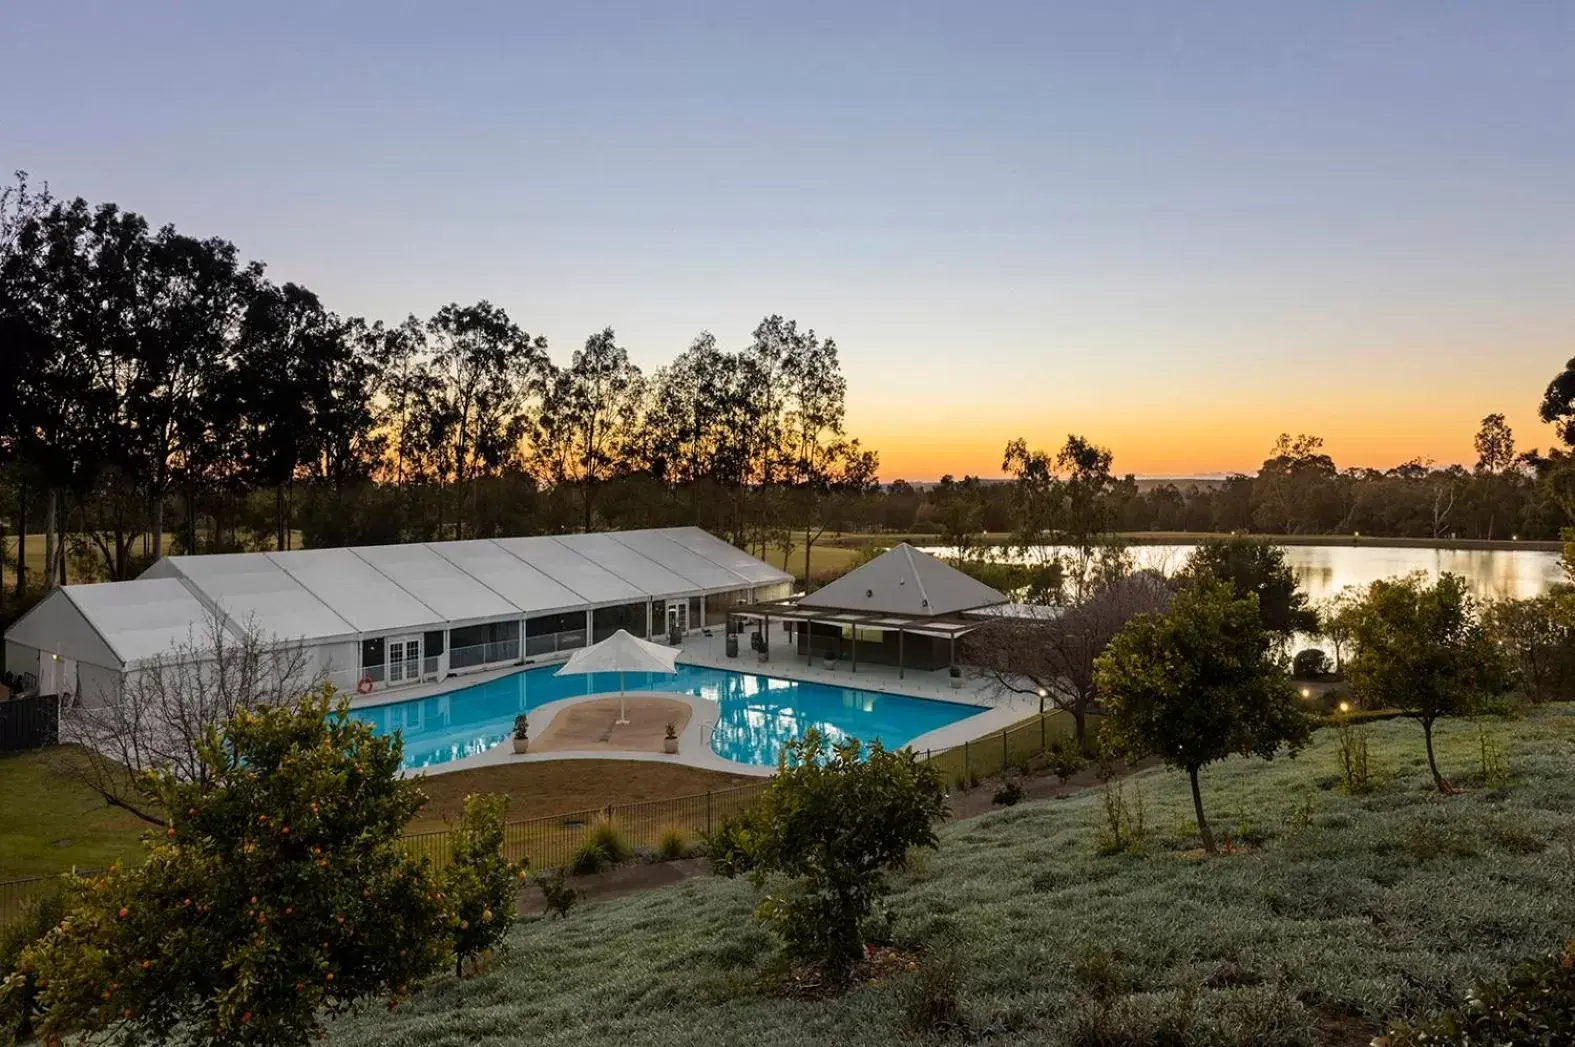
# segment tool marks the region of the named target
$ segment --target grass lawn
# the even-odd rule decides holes
[[[0,755],[0,880],[56,874],[73,866],[88,868],[106,867],[118,858],[136,859],[140,852],[139,834],[150,826],[130,814],[107,806],[94,792],[56,771],[60,758],[69,758],[71,750],[63,748]]]
[[[1197,851],[1185,778],[1158,768],[1126,780],[1128,800],[1141,790],[1148,842],[1139,853],[1097,854],[1101,791],[1028,804],[943,827],[940,848],[897,879],[891,903],[899,941],[921,944],[945,928],[961,931],[967,973],[961,991],[970,1042],[1077,1046],[1095,1044],[1364,1045],[1387,1019],[1436,1009],[1481,976],[1498,975],[1522,957],[1559,947],[1575,930],[1575,708],[1564,705],[1485,727],[1502,748],[1509,781],[1496,787],[1468,782],[1480,754],[1476,725],[1454,722],[1440,729],[1440,761],[1466,793],[1446,799],[1430,792],[1419,727],[1405,719],[1370,725],[1372,763],[1382,783],[1371,795],[1348,797],[1338,790],[1336,735],[1324,729],[1300,758],[1269,763],[1234,759],[1205,774],[1205,800],[1217,829],[1248,845],[1246,851],[1206,860]],[[330,1038],[340,1045],[503,1045],[901,1044],[923,1039],[903,1024],[902,994],[912,974],[858,987],[837,1000],[812,1002],[779,998],[766,988],[775,944],[750,916],[758,898],[748,882],[700,879],[584,907],[562,921],[533,918],[514,929],[507,952],[480,974],[462,981],[444,975],[396,1013],[371,1012],[336,1023]],[[1159,1040],[1164,1025],[1184,1034]]]
[[[134,862],[141,857],[140,835],[147,824],[106,804],[85,787],[54,772],[58,760],[72,751],[64,748],[0,756],[0,880],[55,874],[74,866],[100,868],[119,858]],[[430,802],[410,825],[412,833],[444,829],[458,818],[466,794],[499,791],[512,797],[508,818],[515,820],[724,790],[756,779],[648,761],[566,760],[494,767],[422,777],[420,783]]]
[[[750,776],[740,776],[651,761],[577,759],[513,764],[420,777],[419,784],[428,797],[428,804],[411,824],[411,832],[441,830],[458,820],[465,796],[475,793],[504,793],[511,797],[508,818],[512,821],[550,815],[587,811],[610,805],[632,804],[727,789],[759,780]]]

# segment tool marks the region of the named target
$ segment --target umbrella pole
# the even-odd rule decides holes
[[[629,723],[626,717],[625,705],[624,672],[620,670],[620,707],[619,716],[616,722],[617,725],[625,725]]]

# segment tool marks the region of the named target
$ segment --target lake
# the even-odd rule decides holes
[[[1365,545],[1357,546],[1283,546],[1287,560],[1303,588],[1315,602],[1351,586],[1361,586],[1381,578],[1400,576],[1420,571],[1434,579],[1446,571],[1465,577],[1478,597],[1484,600],[1533,597],[1564,579],[1557,553],[1530,549],[1468,550]],[[1136,566],[1172,573],[1183,566],[1194,545],[1134,545],[1128,548]],[[998,546],[986,553],[1010,562],[1021,558]],[[924,551],[940,557],[954,555],[954,550],[942,547],[927,547]]]

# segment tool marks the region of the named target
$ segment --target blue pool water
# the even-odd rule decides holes
[[[879,739],[889,748],[900,747],[920,735],[981,712],[980,707],[682,664],[675,675],[625,673],[626,689],[689,694],[719,704],[713,746],[722,757],[750,764],[774,765],[782,744],[815,726],[833,740],[851,736],[866,741]],[[405,767],[421,768],[456,760],[485,750],[508,739],[515,716],[560,699],[587,694],[618,694],[618,673],[556,676],[556,665],[526,670],[435,696],[355,710],[353,715],[371,724],[379,734],[403,732]]]

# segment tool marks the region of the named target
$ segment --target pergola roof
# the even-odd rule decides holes
[[[798,601],[801,606],[859,613],[880,613],[897,617],[937,618],[1008,601],[1005,595],[954,567],[903,542]]]

